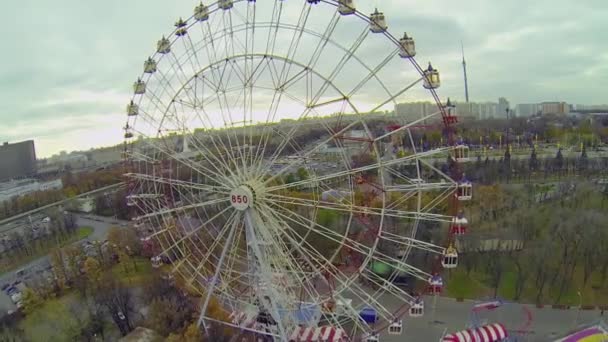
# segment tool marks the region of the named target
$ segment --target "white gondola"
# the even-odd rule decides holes
[[[339,0],[338,11],[341,15],[349,15],[355,13],[356,9],[355,7],[354,0]]]
[[[132,207],[136,205],[136,203],[135,199],[132,195],[128,195],[127,197],[126,195],[126,205],[130,207]]]
[[[380,341],[380,337],[378,333],[372,332],[373,333],[364,334],[362,340],[366,342],[378,342]]]
[[[232,8],[233,6],[233,0],[219,0],[218,3],[218,8],[225,10],[228,10]]]
[[[133,138],[134,136],[131,130],[132,130],[128,123],[127,124],[124,128],[125,131],[124,138],[127,139]]]
[[[134,93],[139,95],[144,94],[146,90],[146,86],[145,82],[140,79],[138,79],[133,85]]]
[[[454,155],[457,162],[466,162],[470,161],[469,147],[468,146],[463,144],[460,144],[454,147]]]
[[[127,106],[127,115],[130,116],[137,116],[138,114],[139,108],[132,100]]]
[[[415,300],[410,307],[409,312],[409,316],[412,317],[420,317],[424,315],[424,301],[420,298],[416,298]]]
[[[408,36],[406,32],[404,35],[400,40],[400,44],[401,48],[399,55],[403,58],[410,58],[415,56],[416,54],[415,44],[414,39]]]
[[[180,37],[185,35],[187,32],[187,28],[186,30],[187,23],[181,18],[179,18],[179,19],[175,24],[176,29],[177,27],[176,36]]]
[[[401,335],[403,330],[403,322],[404,321],[400,320],[390,324],[388,328],[388,334],[391,335]]]
[[[466,180],[459,182],[457,192],[457,199],[460,201],[468,201],[472,199],[472,183]]]
[[[427,70],[424,71],[424,88],[429,89],[435,89],[439,87],[440,85],[440,77],[438,71],[432,67],[431,63],[429,63]]]
[[[443,268],[448,269],[452,269],[457,267],[458,263],[458,255],[457,251],[453,246],[449,246],[446,250],[442,258],[442,264]]]
[[[430,294],[434,294],[433,295],[441,293],[443,289],[443,279],[440,274],[436,274],[432,276],[431,276],[428,281],[429,285],[428,289]]]
[[[386,31],[388,27],[387,26],[385,17],[383,13],[377,11],[379,10],[375,9],[374,13],[372,13],[370,17],[371,21],[370,25],[370,29],[372,33],[381,33]]]
[[[160,268],[158,267],[162,266],[162,260],[160,256],[156,256],[151,258],[151,263],[153,268]]]
[[[166,54],[170,52],[170,41],[166,38],[163,36],[157,43],[157,52],[162,54]]]
[[[149,74],[153,73],[157,71],[157,62],[150,57],[144,62],[144,73],[149,73]]]
[[[459,216],[453,217],[451,223],[450,230],[453,235],[464,235],[466,232],[468,228],[468,221],[464,216],[460,215]]]
[[[208,20],[209,16],[209,12],[208,7],[200,3],[199,5],[195,7],[194,14],[194,18],[198,21],[204,21]]]

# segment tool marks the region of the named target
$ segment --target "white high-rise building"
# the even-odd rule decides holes
[[[541,106],[537,103],[529,103],[527,104],[517,104],[516,107],[516,111],[518,116],[521,117],[529,117],[535,115],[541,111]]]

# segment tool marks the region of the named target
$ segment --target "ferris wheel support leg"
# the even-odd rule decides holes
[[[208,306],[213,292],[217,283],[219,276],[219,274],[225,258],[234,238],[235,232],[237,229],[233,227],[230,232],[217,265],[214,275],[212,279],[210,288],[207,291],[206,297],[203,305],[201,311],[197,324],[200,328],[201,324],[202,324],[205,330],[206,335],[208,332],[207,326],[204,319],[206,312]]]
[[[250,208],[245,213],[245,225],[247,240],[251,239],[251,247],[253,251],[261,270],[260,274],[264,277],[267,284],[272,284],[272,280],[269,274],[271,274],[265,265],[261,251],[259,247],[255,232],[254,231],[254,219],[252,216],[257,213]],[[281,340],[287,340],[288,336],[282,323],[276,303],[276,300],[280,300],[280,296],[276,292],[272,286],[269,286],[269,291],[272,292],[270,298],[275,299],[269,302],[270,304],[273,315],[278,326],[279,334],[281,336]],[[261,219],[256,221],[261,222]]]

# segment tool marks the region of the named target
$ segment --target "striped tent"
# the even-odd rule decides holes
[[[347,335],[343,329],[340,329],[329,326],[324,326],[320,327],[299,327],[295,329],[291,336],[289,340],[291,342],[342,342],[347,340]]]
[[[499,323],[495,323],[478,327],[473,329],[468,329],[464,330],[451,334],[445,336],[442,341],[445,342],[496,342],[505,340],[508,336],[507,331],[503,325]]]

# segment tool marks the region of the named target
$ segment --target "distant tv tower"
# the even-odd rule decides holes
[[[461,40],[462,59],[462,63],[464,76],[465,90],[465,98],[467,103],[469,102],[469,98],[468,83],[467,74],[466,63],[464,53],[464,48]]]

